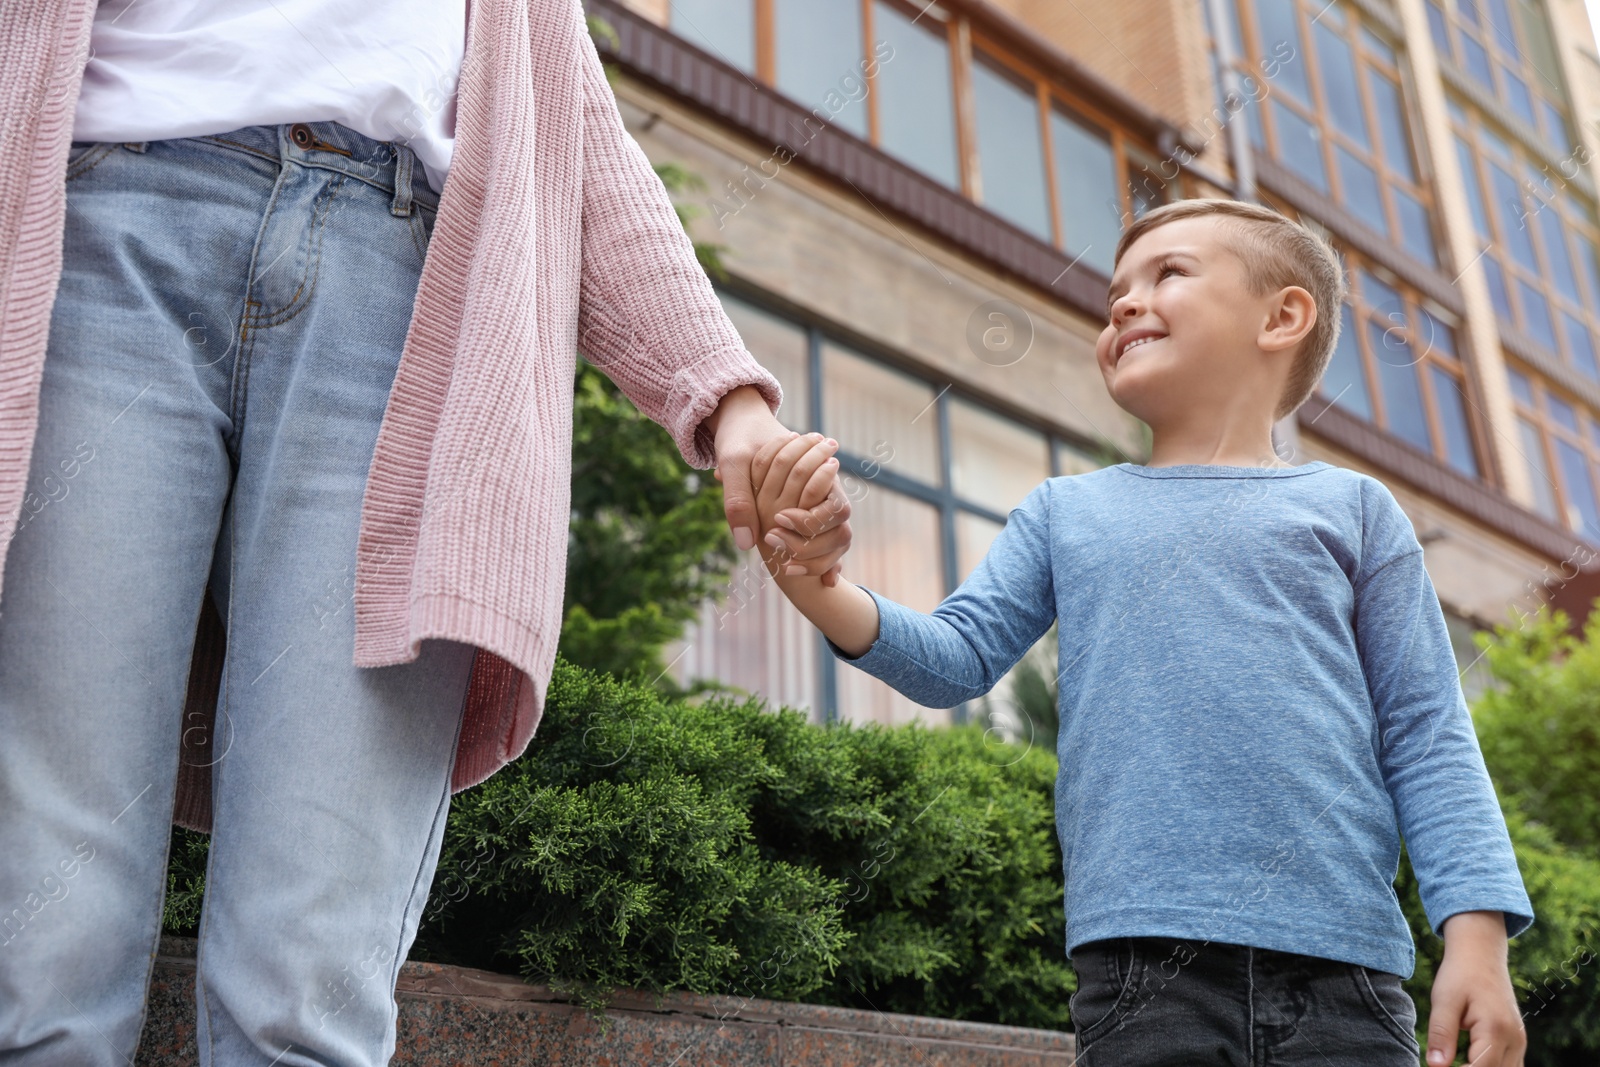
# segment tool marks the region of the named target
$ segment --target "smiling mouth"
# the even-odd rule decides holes
[[[1137,348],[1147,344],[1151,342],[1163,339],[1167,335],[1149,335],[1137,338],[1123,345],[1118,355],[1117,359],[1118,363],[1130,352]]]

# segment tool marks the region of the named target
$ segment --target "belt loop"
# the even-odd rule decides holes
[[[394,173],[394,194],[391,206],[391,213],[396,216],[407,217],[412,213],[412,193],[413,153],[407,145],[395,144],[396,162]]]
[[[124,142],[122,146],[138,154],[144,154],[147,150],[149,142]]]

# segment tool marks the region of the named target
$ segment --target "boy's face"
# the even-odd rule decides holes
[[[1240,402],[1275,404],[1284,386],[1286,360],[1262,351],[1257,342],[1276,295],[1258,297],[1249,290],[1239,255],[1219,239],[1217,217],[1179,219],[1151,230],[1129,247],[1115,271],[1110,291],[1109,323],[1097,343],[1097,360],[1110,394],[1118,405],[1155,428],[1176,418],[1237,409]]]

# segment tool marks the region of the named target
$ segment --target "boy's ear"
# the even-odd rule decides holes
[[[1288,286],[1278,292],[1268,307],[1268,312],[1258,336],[1258,345],[1265,351],[1271,352],[1293,349],[1307,336],[1316,323],[1317,311],[1315,300],[1307,290],[1299,286]]]

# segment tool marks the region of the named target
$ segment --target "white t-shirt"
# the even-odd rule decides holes
[[[379,141],[407,142],[416,154],[434,191],[441,192],[453,149],[456,87],[465,48],[466,0],[101,0],[92,26],[91,50],[75,112],[73,141],[144,141],[224,133],[247,125],[335,121]]]

